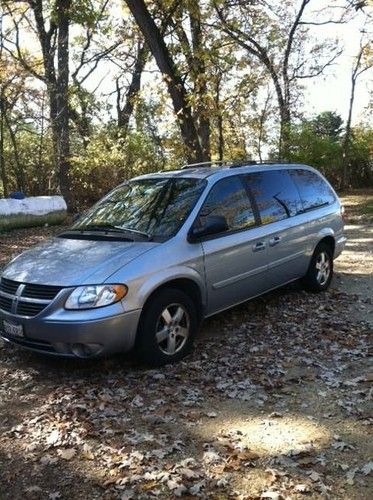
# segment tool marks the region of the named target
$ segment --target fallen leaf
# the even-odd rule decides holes
[[[361,468],[361,470],[364,475],[369,475],[373,470],[373,462],[371,461],[367,463]]]
[[[68,449],[58,450],[58,455],[63,459],[68,461],[72,459],[76,454],[76,450],[73,448]]]

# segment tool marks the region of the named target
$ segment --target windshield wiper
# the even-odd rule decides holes
[[[137,230],[132,228],[116,226],[113,226],[117,229],[124,232],[129,232],[140,235],[141,236],[146,237],[149,241],[152,240],[153,236],[150,234],[146,232]]]
[[[75,227],[71,228],[71,230],[76,231],[102,231],[119,232],[123,232],[120,228],[113,225],[107,224],[87,224],[87,225],[79,227]]]
[[[148,240],[152,240],[152,236],[148,233],[137,230],[130,228],[112,225],[110,224],[89,224],[81,227],[73,228],[71,230],[78,231],[101,231],[110,232],[123,233],[127,232],[134,233],[147,238]]]

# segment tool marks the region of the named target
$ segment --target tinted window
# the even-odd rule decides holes
[[[297,214],[301,207],[299,194],[294,184],[286,170],[281,170],[277,171],[257,172],[245,176],[248,185],[256,200],[260,214],[262,224],[266,224],[284,219]]]
[[[164,238],[169,237],[176,233],[191,211],[206,185],[206,181],[189,178],[154,178],[134,180],[117,188],[111,192],[88,211],[72,228],[77,229],[84,229],[85,226],[109,224],[122,229],[130,229],[147,233],[153,236]]]
[[[334,194],[328,184],[317,174],[311,171],[298,169],[300,170],[289,170],[290,174],[294,180],[298,188],[303,206],[303,210],[308,210],[316,207],[333,203],[335,199]]]
[[[200,223],[203,225],[205,218],[211,215],[225,216],[228,224],[229,230],[240,230],[255,225],[255,218],[248,195],[239,178],[236,176],[234,177],[229,177],[217,182],[212,188],[203,206],[199,215]]]

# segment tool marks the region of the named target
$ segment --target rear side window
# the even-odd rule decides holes
[[[262,224],[266,224],[282,220],[297,214],[302,209],[299,194],[294,183],[286,170],[279,170],[277,171],[265,171],[252,173],[245,176],[248,185],[256,201],[260,215]]]
[[[204,203],[199,215],[200,223],[203,225],[205,218],[212,215],[214,216],[218,215],[226,218],[228,225],[230,231],[245,229],[256,224],[254,213],[246,191],[239,177],[235,176],[223,179],[219,181],[213,186]]]
[[[293,170],[288,170],[298,188],[304,211],[333,203],[335,200],[334,194],[329,185],[316,173],[308,170],[295,169]]]

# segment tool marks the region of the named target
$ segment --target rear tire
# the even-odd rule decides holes
[[[137,353],[141,361],[148,365],[155,366],[160,366],[178,361],[185,357],[191,350],[193,345],[193,341],[199,325],[199,320],[196,306],[190,297],[182,291],[177,289],[167,288],[160,291],[153,296],[145,307],[141,317],[137,335],[136,348]]]
[[[305,289],[314,293],[325,291],[329,286],[333,276],[333,252],[330,246],[326,243],[321,242],[317,246],[312,257],[307,273],[302,280],[302,283]]]

